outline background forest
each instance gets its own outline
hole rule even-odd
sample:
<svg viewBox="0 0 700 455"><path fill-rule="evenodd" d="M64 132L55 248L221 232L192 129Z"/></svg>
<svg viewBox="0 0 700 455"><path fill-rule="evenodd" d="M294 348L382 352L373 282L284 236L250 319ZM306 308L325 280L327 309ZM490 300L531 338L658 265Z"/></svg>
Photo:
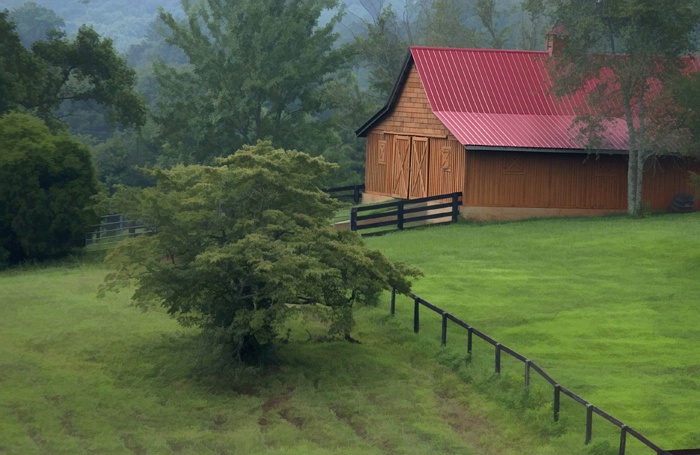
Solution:
<svg viewBox="0 0 700 455"><path fill-rule="evenodd" d="M174 97L191 98L194 92L182 93L184 81L173 80L178 69L186 71L198 64L192 58L202 54L201 43L176 43L173 38L177 24L186 19L184 9L196 9L197 1L163 0L144 0L139 2L74 0L27 2L23 0L1 0L0 9L7 9L24 46L30 48L33 42L47 39L51 29L62 31L70 38L84 25L91 27L102 37L111 40L115 49L137 73L136 88L148 105L150 114L144 126L134 129L110 124L100 115L105 108L92 100L68 100L55 107L59 117L68 125L71 133L92 148L99 179L110 188L116 183L144 186L149 180L135 167L178 162L205 162L259 139L270 139L277 145L299 149L340 164L341 171L328 184L337 185L362 181L364 164L363 143L354 137L354 131L384 103L394 83L409 45L442 45L446 46L542 49L545 29L548 24L543 1L493 0L458 1L454 0L360 0L295 2L310 12L306 23L329 27L326 46L339 52L316 74L301 74L283 83L298 86L310 79L314 100L303 106L295 121L284 127L300 137L286 137L281 127L243 133L237 141L229 132L232 122L241 125L240 119L221 122L221 114L205 113L220 120L218 127L208 119L198 123L206 114L191 105L187 111ZM200 66L213 78L232 77L240 88L250 83L245 78L275 78L272 72L255 72L235 78L225 73L225 62L211 65L199 61ZM262 64L274 66L276 56L271 53L260 53L259 44L252 43L251 50L266 59ZM269 41L279 40L278 36L268 32ZM262 103L261 112L270 108ZM222 18L211 17L212 24ZM200 92L203 103L208 96Z"/></svg>

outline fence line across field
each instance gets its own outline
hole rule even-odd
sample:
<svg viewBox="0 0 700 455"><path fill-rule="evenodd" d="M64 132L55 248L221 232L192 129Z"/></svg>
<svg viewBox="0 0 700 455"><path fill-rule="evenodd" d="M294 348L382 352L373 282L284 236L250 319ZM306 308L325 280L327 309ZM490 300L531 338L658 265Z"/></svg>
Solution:
<svg viewBox="0 0 700 455"><path fill-rule="evenodd" d="M553 387L553 405L552 409L554 421L558 421L561 407L561 394L565 395L586 408L586 426L584 444L590 444L592 437L592 418L594 413L616 426L620 429L619 455L625 455L628 435L635 438L658 455L700 455L700 449L664 450L640 433L568 389L562 386L540 367L525 356L506 346L460 319L414 294L410 293L406 295L414 301L413 329L415 334L420 332L420 307L422 306L440 315L442 319L441 330L441 346L447 346L448 320L467 331L467 354L471 356L473 348L473 337L477 336L494 347L494 369L497 374L501 374L501 357L504 352L519 361L524 363L524 385L526 389L530 386L531 372L534 371L538 374ZM391 315L395 315L396 301L396 291L392 289L390 308Z"/></svg>

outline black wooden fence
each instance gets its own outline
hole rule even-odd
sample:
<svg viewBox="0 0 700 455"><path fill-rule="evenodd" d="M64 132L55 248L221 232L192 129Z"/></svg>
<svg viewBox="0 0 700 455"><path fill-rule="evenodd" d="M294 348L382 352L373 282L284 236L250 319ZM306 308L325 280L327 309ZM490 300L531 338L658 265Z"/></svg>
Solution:
<svg viewBox="0 0 700 455"><path fill-rule="evenodd" d="M353 202L355 205L359 204L361 200L361 196L365 189L365 184L357 184L355 185L351 185L331 188L323 190L324 192L328 194L332 197L340 200Z"/></svg>
<svg viewBox="0 0 700 455"><path fill-rule="evenodd" d="M402 230L410 223L424 222L430 220L444 219L446 221L436 222L432 224L441 224L455 222L458 218L462 192L447 194L408 200L400 200L391 202L355 207L351 209L350 227L352 231L374 229L375 231L369 234L377 234L387 232L377 230L377 228L386 228ZM442 200L448 201L435 204L428 203Z"/></svg>
<svg viewBox="0 0 700 455"><path fill-rule="evenodd" d="M448 321L452 321L456 325L467 331L467 354L471 355L473 348L473 337L477 336L494 347L494 369L497 374L501 374L501 358L504 353L523 363L524 367L524 387L529 388L531 375L533 371L538 374L553 387L553 405L552 409L554 421L559 421L561 398L563 394L586 408L586 426L584 443L589 444L592 437L593 414L597 414L620 429L619 455L625 455L628 437L635 438L658 455L700 455L700 449L664 450L635 430L561 385L548 374L543 369L523 355L504 345L458 318L414 294L410 293L408 297L414 300L414 315L413 324L414 332L418 333L420 329L420 306L425 307L441 316L442 320L441 335L441 346L447 346ZM391 297L390 314L395 315L396 293L393 289Z"/></svg>

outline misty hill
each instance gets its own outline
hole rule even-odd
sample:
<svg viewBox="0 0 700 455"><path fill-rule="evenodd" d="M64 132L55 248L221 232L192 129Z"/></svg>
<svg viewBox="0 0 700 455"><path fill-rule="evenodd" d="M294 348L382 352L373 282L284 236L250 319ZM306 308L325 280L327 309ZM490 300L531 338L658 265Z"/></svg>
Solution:
<svg viewBox="0 0 700 455"><path fill-rule="evenodd" d="M181 13L181 0L33 0L38 4L52 10L66 22L65 31L71 34L84 24L92 25L97 32L113 40L117 49L124 52L130 45L138 42L145 36L150 23L155 19L159 7L174 13ZM24 0L0 0L0 9L12 9L28 2Z"/></svg>

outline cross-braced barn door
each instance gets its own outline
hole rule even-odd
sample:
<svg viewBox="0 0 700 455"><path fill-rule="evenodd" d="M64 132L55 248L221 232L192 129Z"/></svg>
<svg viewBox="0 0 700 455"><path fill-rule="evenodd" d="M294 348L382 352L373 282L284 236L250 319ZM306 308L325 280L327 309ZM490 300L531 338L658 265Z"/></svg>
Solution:
<svg viewBox="0 0 700 455"><path fill-rule="evenodd" d="M408 198L409 180L410 169L409 171L411 148L411 141L410 137L400 136L395 136L393 146L393 174L391 187L393 196L404 199Z"/></svg>
<svg viewBox="0 0 700 455"><path fill-rule="evenodd" d="M412 142L411 160L410 171L409 198L420 198L428 196L428 165L429 161L428 154L428 142L427 138L419 138L413 137Z"/></svg>

